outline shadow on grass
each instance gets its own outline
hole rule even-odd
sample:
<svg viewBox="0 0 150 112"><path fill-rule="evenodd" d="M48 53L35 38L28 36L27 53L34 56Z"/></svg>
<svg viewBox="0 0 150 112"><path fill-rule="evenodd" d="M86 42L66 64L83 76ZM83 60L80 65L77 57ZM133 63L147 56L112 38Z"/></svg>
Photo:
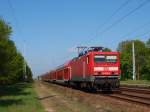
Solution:
<svg viewBox="0 0 150 112"><path fill-rule="evenodd" d="M16 100L18 99L8 99L4 100L0 100L0 106L3 106L8 107L10 105L16 104L16 105L20 104L24 104L23 103L21 99Z"/></svg>
<svg viewBox="0 0 150 112"><path fill-rule="evenodd" d="M18 83L20 84L10 85L4 86L0 86L0 106L7 106L15 104L23 104L23 100L22 102L23 99L21 99L21 95L22 96L30 95L31 93L27 91L26 93L25 89L27 88L31 88L32 86L31 84L25 83Z"/></svg>
<svg viewBox="0 0 150 112"><path fill-rule="evenodd" d="M13 96L18 95L16 96L21 95L29 95L30 93L29 92L25 92L24 89L27 88L31 88L31 84L22 83L20 84L11 85L5 86L0 86L0 97L3 96L11 96L9 95Z"/></svg>

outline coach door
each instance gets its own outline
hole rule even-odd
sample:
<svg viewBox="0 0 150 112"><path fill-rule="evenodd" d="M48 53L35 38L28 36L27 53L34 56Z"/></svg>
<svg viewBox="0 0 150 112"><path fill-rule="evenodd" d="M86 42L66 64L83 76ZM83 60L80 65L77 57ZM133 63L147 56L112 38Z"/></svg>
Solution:
<svg viewBox="0 0 150 112"><path fill-rule="evenodd" d="M69 80L70 78L70 69L69 68L65 68L64 71L64 80Z"/></svg>
<svg viewBox="0 0 150 112"><path fill-rule="evenodd" d="M83 78L85 78L86 74L86 63L87 62L83 61Z"/></svg>

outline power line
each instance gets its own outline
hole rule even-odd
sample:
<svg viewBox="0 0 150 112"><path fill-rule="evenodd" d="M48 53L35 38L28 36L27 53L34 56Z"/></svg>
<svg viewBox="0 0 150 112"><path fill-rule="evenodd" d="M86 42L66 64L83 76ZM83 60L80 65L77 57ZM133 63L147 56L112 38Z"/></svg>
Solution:
<svg viewBox="0 0 150 112"><path fill-rule="evenodd" d="M15 21L18 31L21 32L21 27L20 29L19 23L16 17L15 10L12 4L11 0L7 0L8 4L9 7L12 13L12 15Z"/></svg>
<svg viewBox="0 0 150 112"><path fill-rule="evenodd" d="M150 31L147 31L143 33L135 36L133 37L139 37L144 36L150 33Z"/></svg>
<svg viewBox="0 0 150 112"><path fill-rule="evenodd" d="M128 33L121 37L122 38L124 38L134 33L139 30L144 28L145 27L150 24L150 21L136 28L132 31Z"/></svg>
<svg viewBox="0 0 150 112"><path fill-rule="evenodd" d="M16 24L16 27L19 33L23 33L22 32L20 25L16 16L15 10L11 1L12 0L7 0L9 8L10 8L13 18ZM23 43L23 46L25 43L25 39L22 39ZM24 47L23 48L23 54L24 52Z"/></svg>
<svg viewBox="0 0 150 112"><path fill-rule="evenodd" d="M122 21L130 15L132 14L141 8L146 5L146 3L150 2L150 0L147 0L142 3L137 7L132 10L125 15L123 16L113 23L108 27L101 32L99 33L104 33L110 29L114 26L121 22Z"/></svg>
<svg viewBox="0 0 150 112"><path fill-rule="evenodd" d="M143 2L135 8L129 12L125 15L120 18L109 26L99 33L101 33L102 34L106 32L116 25L121 22L126 18L135 12L140 9L144 6L149 2L150 2L150 0L147 0ZM95 38L98 34L98 33L94 36ZM90 40L94 39L96 39L92 37Z"/></svg>
<svg viewBox="0 0 150 112"><path fill-rule="evenodd" d="M126 6L130 3L129 2L133 1L131 0L127 0L119 6L106 20L99 26L98 27L96 30L96 33L94 33L95 37L94 35L95 38L98 34L99 29L100 29L108 23L116 14ZM92 38L94 37L90 36L88 37L92 37Z"/></svg>
<svg viewBox="0 0 150 112"><path fill-rule="evenodd" d="M127 5L128 5L129 2L131 2L131 0L129 0L125 1L122 5L121 3L121 6L114 11L109 17L110 18L108 18L104 21L105 22L101 24L99 28L98 26L97 33L98 31L98 30L104 26L106 25L104 24L107 24L117 13Z"/></svg>

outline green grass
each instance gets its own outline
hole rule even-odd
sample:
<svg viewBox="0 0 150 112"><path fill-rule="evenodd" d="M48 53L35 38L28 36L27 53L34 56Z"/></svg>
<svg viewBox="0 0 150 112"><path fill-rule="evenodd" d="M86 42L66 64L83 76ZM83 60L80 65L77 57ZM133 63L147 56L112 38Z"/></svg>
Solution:
<svg viewBox="0 0 150 112"><path fill-rule="evenodd" d="M26 83L20 83L22 84L18 84L6 86L0 86L0 112L44 112L44 108L41 105L34 90L33 91L33 87L32 84Z"/></svg>
<svg viewBox="0 0 150 112"><path fill-rule="evenodd" d="M121 84L126 85L145 85L146 87L146 85L150 86L150 81L146 80L124 80L126 81L121 81Z"/></svg>

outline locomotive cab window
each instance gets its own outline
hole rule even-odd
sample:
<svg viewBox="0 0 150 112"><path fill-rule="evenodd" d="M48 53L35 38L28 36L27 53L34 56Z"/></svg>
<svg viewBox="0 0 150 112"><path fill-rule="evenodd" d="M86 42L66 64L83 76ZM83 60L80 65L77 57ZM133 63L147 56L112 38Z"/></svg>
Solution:
<svg viewBox="0 0 150 112"><path fill-rule="evenodd" d="M105 62L106 59L105 56L96 55L95 57L94 55L94 62L96 63Z"/></svg>
<svg viewBox="0 0 150 112"><path fill-rule="evenodd" d="M106 56L106 61L112 63L116 63L117 59L117 56Z"/></svg>
<svg viewBox="0 0 150 112"><path fill-rule="evenodd" d="M101 63L105 62L112 63L116 63L117 61L117 56L113 55L114 56L110 55L108 56L100 55L95 55L94 58L94 62L97 63Z"/></svg>

